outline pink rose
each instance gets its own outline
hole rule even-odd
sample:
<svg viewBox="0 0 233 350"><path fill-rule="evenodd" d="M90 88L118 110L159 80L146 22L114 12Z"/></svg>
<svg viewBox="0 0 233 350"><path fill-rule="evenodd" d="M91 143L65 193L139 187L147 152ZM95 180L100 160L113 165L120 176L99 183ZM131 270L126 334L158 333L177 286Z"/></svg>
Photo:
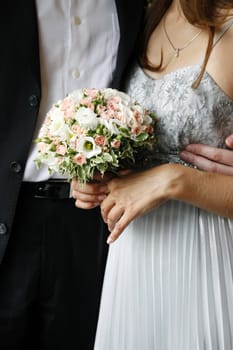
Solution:
<svg viewBox="0 0 233 350"><path fill-rule="evenodd" d="M97 113L100 114L104 113L106 111L106 107L101 105L98 105L97 108Z"/></svg>
<svg viewBox="0 0 233 350"><path fill-rule="evenodd" d="M76 155L75 155L73 159L76 164L81 165L85 164L86 162L86 158L83 154L79 153Z"/></svg>
<svg viewBox="0 0 233 350"><path fill-rule="evenodd" d="M46 153L46 152L48 148L47 144L43 142L39 142L38 145L39 152L44 153L42 154Z"/></svg>
<svg viewBox="0 0 233 350"><path fill-rule="evenodd" d="M114 139L111 143L111 146L115 148L119 148L121 144L120 140L115 139L115 141Z"/></svg>
<svg viewBox="0 0 233 350"><path fill-rule="evenodd" d="M105 136L101 135L97 135L94 139L96 145L101 146L103 146L107 144L107 140Z"/></svg>
<svg viewBox="0 0 233 350"><path fill-rule="evenodd" d="M133 116L136 122L142 124L143 122L143 118L138 111L134 111L133 114Z"/></svg>
<svg viewBox="0 0 233 350"><path fill-rule="evenodd" d="M106 120L108 120L114 117L114 113L113 110L108 110L110 109L106 110L105 112L101 113L101 117Z"/></svg>
<svg viewBox="0 0 233 350"><path fill-rule="evenodd" d="M75 124L73 125L72 125L71 129L74 133L78 135L78 136L85 135L87 131L86 130L85 128L78 126L80 125Z"/></svg>
<svg viewBox="0 0 233 350"><path fill-rule="evenodd" d="M73 116L75 112L73 105L71 108L70 106L70 108L65 110L64 113L64 114L66 118L67 119Z"/></svg>
<svg viewBox="0 0 233 350"><path fill-rule="evenodd" d="M115 112L118 108L118 106L120 102L121 101L119 97L115 96L113 96L109 98L107 103L107 107L110 109L114 110Z"/></svg>
<svg viewBox="0 0 233 350"><path fill-rule="evenodd" d="M93 99L95 99L98 95L98 90L96 89L86 89L85 88L84 93Z"/></svg>
<svg viewBox="0 0 233 350"><path fill-rule="evenodd" d="M56 153L60 155L65 155L66 151L67 151L67 147L64 145L60 145L62 144L56 146Z"/></svg>
<svg viewBox="0 0 233 350"><path fill-rule="evenodd" d="M71 108L72 106L72 100L68 97L64 99L61 103L60 109L63 111L64 111Z"/></svg>
<svg viewBox="0 0 233 350"><path fill-rule="evenodd" d="M131 129L132 134L137 135L139 135L142 131L142 127L139 125L134 125Z"/></svg>

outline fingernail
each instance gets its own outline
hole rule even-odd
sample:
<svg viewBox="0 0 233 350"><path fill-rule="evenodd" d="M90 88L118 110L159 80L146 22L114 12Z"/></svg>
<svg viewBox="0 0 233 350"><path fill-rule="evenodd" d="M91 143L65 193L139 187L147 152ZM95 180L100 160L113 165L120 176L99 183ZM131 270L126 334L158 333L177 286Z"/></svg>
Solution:
<svg viewBox="0 0 233 350"><path fill-rule="evenodd" d="M99 201L101 201L105 199L106 197L106 195L99 195L98 198Z"/></svg>
<svg viewBox="0 0 233 350"><path fill-rule="evenodd" d="M226 142L227 146L229 146L231 149L233 146L233 135L231 135L226 138Z"/></svg>
<svg viewBox="0 0 233 350"><path fill-rule="evenodd" d="M183 150L183 151L180 152L180 157L184 157L183 158L187 157L188 153L187 152Z"/></svg>
<svg viewBox="0 0 233 350"><path fill-rule="evenodd" d="M107 240L107 244L111 244L113 241L112 237L110 235Z"/></svg>

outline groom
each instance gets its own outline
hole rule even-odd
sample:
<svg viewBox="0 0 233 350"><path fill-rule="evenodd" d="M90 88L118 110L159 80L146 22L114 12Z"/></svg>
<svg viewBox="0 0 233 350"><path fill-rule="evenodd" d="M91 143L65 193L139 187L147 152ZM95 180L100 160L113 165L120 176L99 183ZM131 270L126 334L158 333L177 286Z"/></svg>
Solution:
<svg viewBox="0 0 233 350"><path fill-rule="evenodd" d="M0 167L0 350L37 349L76 349L84 350L93 348L94 339L102 281L107 251L106 238L106 229L99 214L99 210L84 211L75 207L74 200L69 197L69 185L58 176L51 181L46 171L38 172L34 164L35 148L33 143L46 112L55 101L74 89L82 87L93 87L100 88L108 86L119 88L127 66L134 55L134 48L142 23L144 8L144 0L87 0L83 1L71 0L26 0L22 1L1 1L0 39L1 43L0 68L0 146L1 152Z"/></svg>

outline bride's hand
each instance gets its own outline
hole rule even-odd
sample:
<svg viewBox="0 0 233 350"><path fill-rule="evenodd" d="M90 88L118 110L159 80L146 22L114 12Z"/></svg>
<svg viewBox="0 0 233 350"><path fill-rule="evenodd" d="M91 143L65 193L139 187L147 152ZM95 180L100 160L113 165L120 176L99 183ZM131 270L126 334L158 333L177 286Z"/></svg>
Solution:
<svg viewBox="0 0 233 350"><path fill-rule="evenodd" d="M71 183L71 190L72 196L75 200L75 204L78 208L85 209L92 209L100 205L103 200L107 194L107 187L106 183L116 175L108 172L103 176L98 173L95 174L93 181L89 182L84 185L79 183L77 180L73 179ZM129 170L119 171L119 175L122 176L126 175L131 171Z"/></svg>
<svg viewBox="0 0 233 350"><path fill-rule="evenodd" d="M132 220L140 216L154 208L159 206L169 198L169 187L170 181L173 177L172 168L172 164L166 164L143 172L135 173L122 177L115 178L108 182L107 186L108 190L108 194L101 204L101 211L104 221L106 222L111 233L108 238L108 243L114 242Z"/></svg>

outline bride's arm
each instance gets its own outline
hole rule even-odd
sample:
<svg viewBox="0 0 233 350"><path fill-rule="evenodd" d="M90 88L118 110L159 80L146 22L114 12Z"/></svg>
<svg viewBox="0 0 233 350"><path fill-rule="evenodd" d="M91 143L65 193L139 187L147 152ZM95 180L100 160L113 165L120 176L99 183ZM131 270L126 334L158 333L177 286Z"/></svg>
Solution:
<svg viewBox="0 0 233 350"><path fill-rule="evenodd" d="M154 208L159 206L169 199L180 200L191 204L195 206L225 217L233 218L233 178L230 176L206 172L176 164L165 164L140 173L136 173L120 178L115 178L108 183L108 194L101 204L102 215L111 232L108 241L110 243L117 239L117 238L131 221Z"/></svg>
<svg viewBox="0 0 233 350"><path fill-rule="evenodd" d="M172 181L170 196L175 199L184 201L198 207L228 218L233 218L233 177L225 175L207 172L202 171L186 167L180 167L180 170L176 169L177 178Z"/></svg>

